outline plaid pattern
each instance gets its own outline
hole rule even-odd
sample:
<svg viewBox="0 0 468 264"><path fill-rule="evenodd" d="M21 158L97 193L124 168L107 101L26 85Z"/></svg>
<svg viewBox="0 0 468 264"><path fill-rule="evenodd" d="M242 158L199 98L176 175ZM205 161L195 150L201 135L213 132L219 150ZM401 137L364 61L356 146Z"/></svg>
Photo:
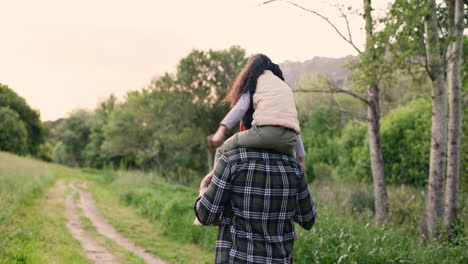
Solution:
<svg viewBox="0 0 468 264"><path fill-rule="evenodd" d="M207 225L219 222L219 229L216 247L215 263L293 263L294 225L294 221L306 229L311 229L315 221L316 210L310 194L304 173L299 163L292 157L262 150L239 148L223 154L216 167L213 179L206 193L197 200L194 208L196 216L202 224Z"/></svg>

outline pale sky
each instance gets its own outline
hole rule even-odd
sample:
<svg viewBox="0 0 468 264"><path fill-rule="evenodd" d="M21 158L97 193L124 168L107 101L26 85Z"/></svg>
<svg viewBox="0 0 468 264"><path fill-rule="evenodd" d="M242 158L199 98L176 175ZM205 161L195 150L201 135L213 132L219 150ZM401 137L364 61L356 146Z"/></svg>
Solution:
<svg viewBox="0 0 468 264"><path fill-rule="evenodd" d="M336 58L357 53L346 43L320 18L284 3L274 3L264 6L258 0L165 0L40 0L0 0L0 82L12 88L34 108L40 111L42 120L53 120L66 116L76 108L94 109L100 101L113 93L122 98L128 91L140 89L149 83L152 78L165 72L174 72L178 61L194 49L225 49L235 44L245 48L248 54L265 53L278 63L285 60L302 61L318 56ZM328 1L304 0L297 3L331 17L344 32L346 28L334 5L349 5L361 10L362 0L332 0ZM354 16L349 20L356 45L362 48L364 37L362 17ZM378 11L385 9L390 0L375 1L374 8Z"/></svg>

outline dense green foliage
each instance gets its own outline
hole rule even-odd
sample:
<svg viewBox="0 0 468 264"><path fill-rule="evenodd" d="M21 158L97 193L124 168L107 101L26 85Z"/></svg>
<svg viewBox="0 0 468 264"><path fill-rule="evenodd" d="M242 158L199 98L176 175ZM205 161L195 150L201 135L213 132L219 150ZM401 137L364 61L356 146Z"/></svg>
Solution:
<svg viewBox="0 0 468 264"><path fill-rule="evenodd" d="M309 180L344 180L348 182L371 182L371 176L364 105L348 95L307 93L299 93L296 97L301 121L302 135L306 152L306 163ZM395 80L382 82L382 103L385 107L386 114L381 118L381 133L387 181L392 184L407 184L423 186L427 181L430 146L431 107L429 99L421 98L421 94L427 94L430 86L424 81L413 79L402 71L394 74ZM317 89L329 85L324 79L316 76L302 78L298 88L303 89ZM355 89L347 83L347 89Z"/></svg>
<svg viewBox="0 0 468 264"><path fill-rule="evenodd" d="M467 231L464 225L468 211L466 197L460 198L459 235L456 241L445 240L438 243L421 244L418 237L417 223L424 206L424 194L418 189L399 187L389 189L389 201L392 207L392 224L385 227L377 227L372 224L372 210L373 204L371 187L367 185L319 185L312 188L313 195L318 205L318 219L315 227L310 232L297 227L299 238L295 243L294 263L393 263L397 262L410 263L459 263L468 257L465 248L468 242ZM172 238L195 243L209 250L214 250L217 228L191 225L194 218L193 204L197 196L196 189L166 182L155 174L146 174L139 172L107 172L105 177L97 179L98 183L120 196L121 202L134 207L143 215L162 223L164 234Z"/></svg>
<svg viewBox="0 0 468 264"><path fill-rule="evenodd" d="M421 186L425 184L427 180L430 145L431 109L430 101L426 99L417 99L402 107L396 109L392 111L381 120L381 125L382 147L385 160L385 170L387 177L387 182L391 184L408 184ZM346 178L351 176L354 180L363 181L370 181L370 165L367 139L365 136L366 128L361 126L352 125L348 125L342 133L340 145L340 162L338 166L338 177Z"/></svg>
<svg viewBox="0 0 468 264"><path fill-rule="evenodd" d="M57 128L57 134L58 142L54 148L54 160L60 163L70 166L83 166L85 161L84 150L89 139L90 133L90 128L88 122L90 114L84 111L80 111L71 115L71 117L64 120Z"/></svg>
<svg viewBox="0 0 468 264"><path fill-rule="evenodd" d="M338 163L338 156L336 155L338 147L337 140L339 137L341 131L339 126L340 122L338 113L327 108L318 108L310 113L306 118L308 118L302 124L302 131L301 136L303 139L304 148L306 153L305 160L307 168L307 176L309 181L313 181L317 173L313 173L319 168L315 167L319 164L332 166L336 166ZM324 173L318 173L319 177Z"/></svg>
<svg viewBox="0 0 468 264"><path fill-rule="evenodd" d="M464 132L466 133L462 133L462 142L460 154L460 188L461 192L463 192L468 193L468 133ZM462 131L468 131L468 104L466 107L465 105L463 116Z"/></svg>
<svg viewBox="0 0 468 264"><path fill-rule="evenodd" d="M22 155L26 154L28 151L28 135L23 121L19 117L17 113L9 108L5 107L0 107L0 149L6 151Z"/></svg>
<svg viewBox="0 0 468 264"><path fill-rule="evenodd" d="M44 143L47 130L40 120L38 112L30 108L26 101L7 86L0 83L0 106L3 118L0 118L0 128L2 136L0 139L0 150L10 151L19 154L29 154L36 155L39 150L40 145ZM15 138L16 133L19 137ZM24 148L24 144L26 144L26 148ZM12 146L17 144L19 146Z"/></svg>

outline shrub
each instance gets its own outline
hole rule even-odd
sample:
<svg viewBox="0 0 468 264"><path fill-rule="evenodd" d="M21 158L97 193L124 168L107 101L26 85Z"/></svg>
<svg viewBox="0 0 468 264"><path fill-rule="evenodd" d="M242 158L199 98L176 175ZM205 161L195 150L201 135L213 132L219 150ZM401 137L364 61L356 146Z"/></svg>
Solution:
<svg viewBox="0 0 468 264"><path fill-rule="evenodd" d="M393 184L408 184L420 186L424 185L427 181L429 164L431 122L431 105L429 99L421 98L411 102L404 106L393 110L386 116L381 119L381 136L382 148L385 164L385 171L388 183ZM344 129L340 142L340 158L337 173L344 178L350 178L354 180L367 181L371 181L370 161L368 148L366 127L350 124Z"/></svg>
<svg viewBox="0 0 468 264"><path fill-rule="evenodd" d="M338 154L339 160L337 168L337 178L356 182L366 181L370 180L370 166L368 160L361 158L364 157L368 157L368 151L365 144L367 135L366 132L367 130L365 126L360 125L353 123L348 123L342 132L341 137L338 141Z"/></svg>
<svg viewBox="0 0 468 264"><path fill-rule="evenodd" d="M334 166L338 163L337 146L336 140L340 133L340 115L328 108L320 107L311 112L306 118L302 125L302 131L301 136L303 140L304 148L306 153L305 160L307 171L307 177L309 182L312 182L315 178L317 173L315 170L315 164L322 164L330 166Z"/></svg>
<svg viewBox="0 0 468 264"><path fill-rule="evenodd" d="M22 155L26 154L28 151L28 135L26 127L24 123L16 112L7 107L0 107L0 150L6 151Z"/></svg>

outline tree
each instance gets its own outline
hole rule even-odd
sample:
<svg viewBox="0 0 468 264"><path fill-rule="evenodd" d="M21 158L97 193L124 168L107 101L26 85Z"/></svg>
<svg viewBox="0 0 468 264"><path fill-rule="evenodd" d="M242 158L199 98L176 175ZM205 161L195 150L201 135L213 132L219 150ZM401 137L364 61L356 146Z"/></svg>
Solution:
<svg viewBox="0 0 468 264"><path fill-rule="evenodd" d="M428 239L433 239L437 223L441 218L443 214L443 187L445 172L445 168L447 145L447 102L443 62L440 53L440 43L438 29L438 19L436 13L436 7L435 0L426 0L425 5L427 12L424 18L425 45L427 65L429 76L432 82L432 96L433 100L432 111L432 131L429 175L429 181L428 200L426 210L426 220L423 229L423 236Z"/></svg>
<svg viewBox="0 0 468 264"><path fill-rule="evenodd" d="M28 144L27 153L34 155L36 155L38 151L41 144L44 143L47 130L40 120L38 112L30 108L26 101L6 85L0 84L0 107L7 107L18 114L18 118L22 121L25 127L27 132Z"/></svg>
<svg viewBox="0 0 468 264"><path fill-rule="evenodd" d="M450 107L449 120L447 161L447 178L445 194L445 201L443 222L446 229L451 230L457 214L458 200L458 195L460 168L460 156L462 128L462 116L463 110L462 106L461 85L461 63L463 48L464 14L464 4L462 0L447 1L449 12L449 17L448 21L450 30L449 37L451 41L448 51L447 89L449 93L449 103Z"/></svg>
<svg viewBox="0 0 468 264"><path fill-rule="evenodd" d="M89 141L90 130L89 121L91 114L83 110L79 110L71 114L71 116L60 123L57 129L57 137L59 141L55 146L53 155L54 161L71 166L79 167L85 164L84 150Z"/></svg>
<svg viewBox="0 0 468 264"><path fill-rule="evenodd" d="M368 80L367 97L368 105L367 109L368 127L369 149L373 179L376 216L376 222L379 224L388 220L388 205L385 173L380 134L380 113L379 96L378 77L375 71L369 71L373 76ZM373 35L373 22L371 12L371 0L364 0L364 18L366 22L366 55L372 59L371 65L375 63L377 54L372 41Z"/></svg>
<svg viewBox="0 0 468 264"><path fill-rule="evenodd" d="M179 62L176 74L167 73L153 80L145 89L128 93L126 101L120 104L116 104L106 118L106 122L102 127L102 139L101 150L108 158L121 160L140 168L148 168L157 167L162 171L163 175L172 180L183 183L189 182L201 172L207 170L206 151L207 146L206 137L214 131L222 117L228 112L228 106L220 104L238 73L246 62L245 51L239 47L234 46L226 50L194 50ZM91 139L96 139L96 144L88 145L90 152L97 152L98 139L99 129L92 131ZM101 116L96 111L96 117Z"/></svg>
<svg viewBox="0 0 468 264"><path fill-rule="evenodd" d="M247 61L246 55L244 50L238 46L233 46L226 50L210 50L206 51L196 50L193 51L179 62L176 75L172 76L167 74L154 85L172 91L176 90L180 92L185 92L184 96L188 98L191 103L191 114L193 125L198 128L204 136L202 140L203 147L208 155L208 165L209 167L214 159L209 155L213 150L206 143L206 137L214 132L219 125L219 123L228 111L228 105L221 103L238 74Z"/></svg>
<svg viewBox="0 0 468 264"><path fill-rule="evenodd" d="M428 200L425 215L421 225L421 233L423 238L429 239L435 236L436 225L442 221L444 193L443 188L447 150L447 119L446 86L452 85L455 89L451 94L450 107L453 128L450 142L453 143L451 157L453 166L450 170L454 173L452 179L457 178L456 161L459 157L456 153L459 148L460 133L458 133L461 120L461 110L455 101L462 101L461 96L457 91L456 79L460 77L460 72L457 68L462 52L462 35L463 29L456 29L455 21L463 21L463 3L457 3L459 17L455 18L455 0L446 1L446 5L436 5L435 1L415 1L395 0L383 22L386 26L382 33L380 41L388 50L389 60L395 68L407 69L410 74L419 76L423 78L429 78L432 85L432 132L429 172ZM449 179L447 188L456 189L456 184ZM415 64L417 72L413 72ZM447 73L448 79L444 78Z"/></svg>
<svg viewBox="0 0 468 264"><path fill-rule="evenodd" d="M105 139L103 128L105 127L108 122L110 116L116 105L116 97L112 94L109 98L102 102L100 104L97 108L89 121L90 133L89 138L89 142L86 146L84 152L85 165L91 167L98 168L102 168L106 165L119 165L118 160L110 158L105 151L102 150L102 145Z"/></svg>
<svg viewBox="0 0 468 264"><path fill-rule="evenodd" d="M238 46L233 46L226 50L212 50L204 51L194 50L186 57L182 59L178 65L175 80L175 85L183 88L184 91L188 91L193 100L194 112L195 116L194 122L202 129L204 134L208 135L214 132L219 125L219 123L228 111L229 105L221 103L238 74L247 61L246 55L244 50Z"/></svg>
<svg viewBox="0 0 468 264"><path fill-rule="evenodd" d="M320 17L332 27L336 31L339 36L349 44L360 54L361 62L358 64L363 74L362 82L367 92L367 97L365 98L350 91L336 88L328 91L313 91L309 90L309 92L337 92L349 94L367 104L367 109L369 148L370 155L374 189L375 215L375 220L377 224L381 224L387 221L388 217L388 207L386 182L383 157L380 136L380 126L379 91L378 83L379 71L378 62L382 53L375 49L373 39L374 39L371 0L364 0L364 15L366 34L366 48L365 52L361 52L355 45L352 39L346 14L342 14L348 27L348 38L325 16L315 11L303 7L291 1L284 1L301 9ZM264 4L275 2L280 0L272 0L264 2Z"/></svg>
<svg viewBox="0 0 468 264"><path fill-rule="evenodd" d="M28 136L26 127L24 123L16 112L7 107L0 107L0 150L15 153L20 155L24 155L28 153Z"/></svg>

